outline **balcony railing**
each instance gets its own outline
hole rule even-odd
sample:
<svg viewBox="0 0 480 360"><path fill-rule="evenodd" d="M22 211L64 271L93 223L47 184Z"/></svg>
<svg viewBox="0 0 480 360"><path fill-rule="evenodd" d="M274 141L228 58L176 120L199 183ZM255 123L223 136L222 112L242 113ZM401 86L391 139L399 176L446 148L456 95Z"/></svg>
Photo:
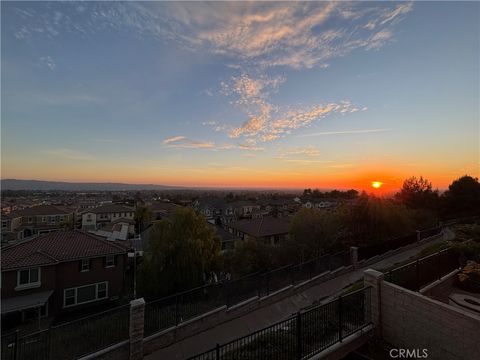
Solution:
<svg viewBox="0 0 480 360"><path fill-rule="evenodd" d="M363 329L371 323L370 304L370 288L364 288L336 299L332 301L298 313L294 316L247 335L224 344L218 344L210 350L192 357L187 360L233 360L250 359L277 360L306 359L320 352L337 343L342 342L344 338Z"/></svg>

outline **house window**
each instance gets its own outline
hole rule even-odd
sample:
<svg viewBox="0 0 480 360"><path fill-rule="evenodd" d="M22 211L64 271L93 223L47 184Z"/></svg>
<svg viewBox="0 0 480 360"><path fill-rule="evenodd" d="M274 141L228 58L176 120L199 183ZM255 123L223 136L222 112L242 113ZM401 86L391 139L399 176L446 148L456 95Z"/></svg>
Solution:
<svg viewBox="0 0 480 360"><path fill-rule="evenodd" d="M64 307L68 307L82 304L108 298L108 282L102 282L98 283L79 287L66 289L64 291Z"/></svg>
<svg viewBox="0 0 480 360"><path fill-rule="evenodd" d="M2 228L6 228L7 226L7 222L6 221L2 221Z"/></svg>
<svg viewBox="0 0 480 360"><path fill-rule="evenodd" d="M46 216L42 217L42 222L45 223L47 222L47 218L45 217Z"/></svg>
<svg viewBox="0 0 480 360"><path fill-rule="evenodd" d="M17 271L17 287L14 289L23 289L35 287L39 287L41 283L40 278L40 268L31 268L33 269L29 269L21 270Z"/></svg>
<svg viewBox="0 0 480 360"><path fill-rule="evenodd" d="M81 271L81 272L85 272L90 270L90 259L82 259L81 262L81 267L80 265Z"/></svg>
<svg viewBox="0 0 480 360"><path fill-rule="evenodd" d="M115 256L113 255L108 255L107 257L106 255L105 263L105 267L114 267L115 265Z"/></svg>
<svg viewBox="0 0 480 360"><path fill-rule="evenodd" d="M97 297L100 299L106 298L107 296L107 283L105 282L103 283L99 283L97 286Z"/></svg>
<svg viewBox="0 0 480 360"><path fill-rule="evenodd" d="M33 218L32 217L28 217L28 223L32 223L33 222Z"/></svg>
<svg viewBox="0 0 480 360"><path fill-rule="evenodd" d="M76 297L75 293L76 289L66 289L64 293L64 307L75 305L76 301Z"/></svg>

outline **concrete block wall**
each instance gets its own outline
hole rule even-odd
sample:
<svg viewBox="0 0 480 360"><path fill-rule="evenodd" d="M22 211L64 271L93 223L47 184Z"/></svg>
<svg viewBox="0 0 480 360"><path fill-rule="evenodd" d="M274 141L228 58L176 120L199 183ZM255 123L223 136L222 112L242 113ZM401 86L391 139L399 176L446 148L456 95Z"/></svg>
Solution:
<svg viewBox="0 0 480 360"><path fill-rule="evenodd" d="M448 274L441 279L436 281L421 289L420 293L432 298L442 301L448 301L448 297L457 277L457 275L460 271L460 269L457 269Z"/></svg>
<svg viewBox="0 0 480 360"><path fill-rule="evenodd" d="M381 328L381 335L384 340L399 348L414 349L427 349L430 359L461 360L479 358L480 350L480 317L470 313L412 291L403 288L385 281L381 281L380 286L376 291L379 295L379 301L376 305L379 310L377 320Z"/></svg>

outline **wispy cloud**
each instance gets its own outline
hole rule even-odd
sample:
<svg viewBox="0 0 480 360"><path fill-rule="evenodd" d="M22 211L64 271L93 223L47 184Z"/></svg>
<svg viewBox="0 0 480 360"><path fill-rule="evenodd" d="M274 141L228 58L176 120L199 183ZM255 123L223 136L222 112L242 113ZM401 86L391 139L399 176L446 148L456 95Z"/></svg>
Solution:
<svg viewBox="0 0 480 360"><path fill-rule="evenodd" d="M391 129L361 129L360 130L356 130L334 131L316 132L312 133L299 135L296 137L312 137L317 136L336 135L353 134L357 134L374 133L391 131Z"/></svg>
<svg viewBox="0 0 480 360"><path fill-rule="evenodd" d="M263 66L287 66L298 69L319 66L328 66L328 61L336 57L343 56L356 49L374 49L382 46L393 38L393 34L390 30L394 24L402 19L412 8L412 3L381 5L334 2L282 2L265 5L261 3L244 3L214 4L210 6L195 7L195 12L190 5L176 4L171 14L176 27L172 32L173 36L193 47L203 47L220 54L236 58L244 63L255 62Z"/></svg>
<svg viewBox="0 0 480 360"><path fill-rule="evenodd" d="M256 64L265 67L286 66L298 69L319 66L325 68L332 59L343 56L357 49L377 49L393 39L393 27L413 9L412 3L370 3L337 1L333 2L219 2L206 3L194 2L163 3L133 2L104 3L100 2L75 3L25 9L15 5L16 22L13 29L9 29L17 39L30 40L36 36L57 37L67 33L75 33L85 37L110 29L128 31L140 37L176 42L187 48L223 55L231 59L233 66Z"/></svg>
<svg viewBox="0 0 480 360"><path fill-rule="evenodd" d="M185 136L177 136L169 138L168 138L163 141L162 143L165 145L176 142L183 140L187 139L186 138Z"/></svg>
<svg viewBox="0 0 480 360"><path fill-rule="evenodd" d="M266 150L264 149L266 148L253 145L247 144L239 144L238 147L239 149L251 151L261 151Z"/></svg>
<svg viewBox="0 0 480 360"><path fill-rule="evenodd" d="M43 66L48 67L51 71L55 71L56 65L55 61L49 56L43 56L45 57L40 57L39 61L41 66Z"/></svg>
<svg viewBox="0 0 480 360"><path fill-rule="evenodd" d="M290 134L293 130L308 126L318 120L335 113L345 114L360 111L359 108L344 100L337 103L331 103L307 106L291 107L287 109L281 108L272 104L269 98L271 93L278 90L279 85L286 80L280 77L274 78L269 78L265 76L255 79L246 74L232 78L229 84L222 83L225 95L234 97L233 103L244 112L248 119L239 126L225 126L230 138L237 138L242 137L249 140L253 145L257 142L268 142Z"/></svg>
<svg viewBox="0 0 480 360"><path fill-rule="evenodd" d="M181 148L185 149L189 148L200 149L211 149L215 147L215 144L212 142L191 140L184 136L177 136L165 139L162 143L165 146L175 148Z"/></svg>
<svg viewBox="0 0 480 360"><path fill-rule="evenodd" d="M71 105L94 104L100 104L106 102L103 98L88 94L79 92L72 93L61 94L47 93L40 93L32 95L32 99L38 103L43 104L57 106Z"/></svg>
<svg viewBox="0 0 480 360"><path fill-rule="evenodd" d="M53 149L49 149L41 151L45 154L56 157L71 160L91 160L93 159L92 155L86 153L81 151L65 148L57 148Z"/></svg>
<svg viewBox="0 0 480 360"><path fill-rule="evenodd" d="M332 168L336 168L340 169L347 168L357 167L359 165L351 163L347 163L345 164L338 164L330 165L327 167Z"/></svg>
<svg viewBox="0 0 480 360"><path fill-rule="evenodd" d="M214 151L227 150L233 150L233 149L249 151L249 152L256 151L260 151L264 150L264 148L249 144L233 144L225 143L217 144L211 141L202 141L194 140L190 139L185 136L176 136L165 139L161 144L165 147L181 149L206 149Z"/></svg>
<svg viewBox="0 0 480 360"><path fill-rule="evenodd" d="M285 159L286 162L296 163L308 165L311 164L325 164L332 163L332 161L328 160L322 160L304 159Z"/></svg>
<svg viewBox="0 0 480 360"><path fill-rule="evenodd" d="M309 147L300 147L284 148L280 148L277 155L277 158L286 158L294 156L301 156L316 157L320 155L320 150L312 146L307 146Z"/></svg>

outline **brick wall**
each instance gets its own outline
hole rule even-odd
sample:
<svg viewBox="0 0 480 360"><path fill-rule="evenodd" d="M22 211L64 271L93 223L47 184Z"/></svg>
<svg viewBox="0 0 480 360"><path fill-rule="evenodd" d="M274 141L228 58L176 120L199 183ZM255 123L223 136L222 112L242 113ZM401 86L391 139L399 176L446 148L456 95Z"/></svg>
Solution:
<svg viewBox="0 0 480 360"><path fill-rule="evenodd" d="M382 337L388 342L397 347L412 349L428 349L429 359L471 359L478 358L480 351L479 333L480 329L480 316L464 311L385 281L380 281L380 320Z"/></svg>

